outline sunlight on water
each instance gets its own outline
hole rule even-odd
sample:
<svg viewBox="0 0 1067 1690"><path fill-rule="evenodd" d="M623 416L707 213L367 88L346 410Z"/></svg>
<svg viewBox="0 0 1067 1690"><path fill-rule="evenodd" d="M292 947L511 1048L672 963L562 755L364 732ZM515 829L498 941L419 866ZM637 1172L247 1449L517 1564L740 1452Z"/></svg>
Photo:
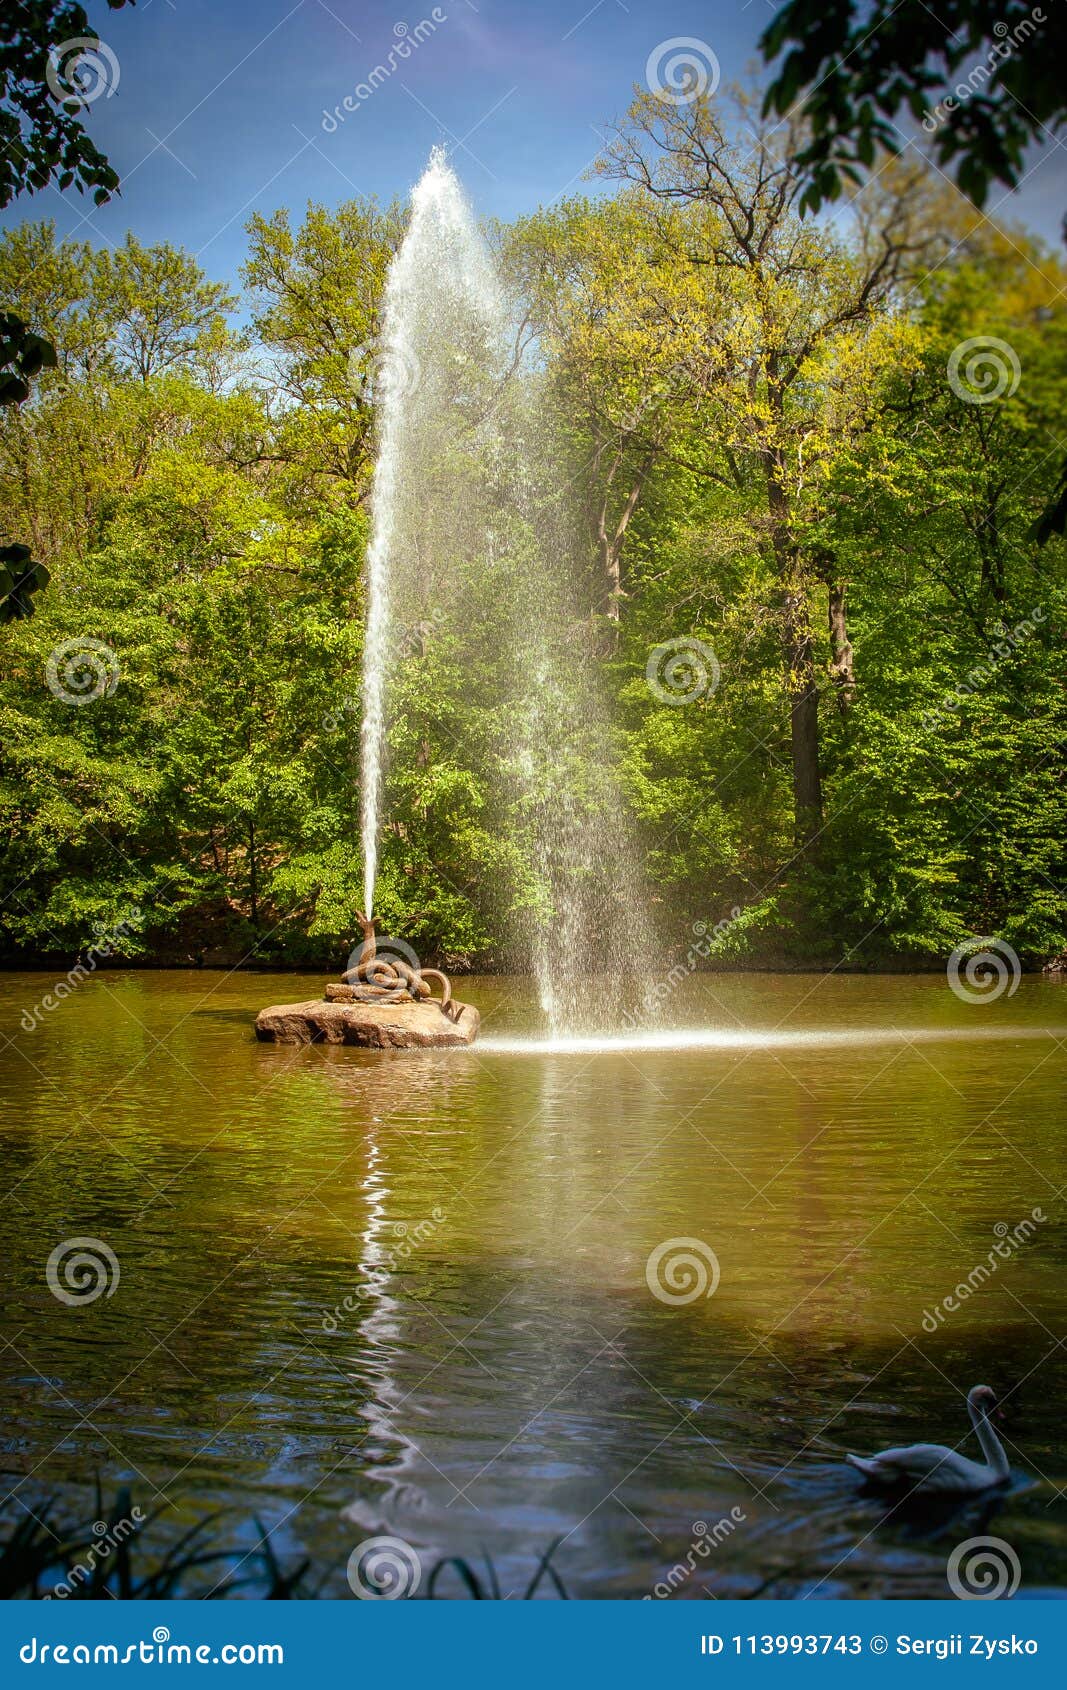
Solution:
<svg viewBox="0 0 1067 1690"><path fill-rule="evenodd" d="M559 1054L590 1055L604 1053L705 1050L762 1050L971 1042L975 1041L1056 1039L1060 1036L1052 1029L1030 1028L993 1028L975 1031L937 1028L902 1029L887 1027L858 1030L832 1029L822 1031L673 1029L621 1035L532 1038L481 1037L477 1051L536 1056Z"/></svg>

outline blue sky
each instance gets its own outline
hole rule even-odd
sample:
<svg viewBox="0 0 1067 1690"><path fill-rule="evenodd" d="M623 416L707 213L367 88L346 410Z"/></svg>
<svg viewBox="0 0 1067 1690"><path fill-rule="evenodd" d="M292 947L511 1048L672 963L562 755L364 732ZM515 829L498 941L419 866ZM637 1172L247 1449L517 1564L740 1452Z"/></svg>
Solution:
<svg viewBox="0 0 1067 1690"><path fill-rule="evenodd" d="M508 217L581 189L605 123L621 113L662 43L681 36L705 43L728 82L755 64L757 37L776 8L772 0L457 0L276 0L143 0L117 14L90 0L86 9L118 63L117 87L92 103L90 130L124 179L121 198L95 211L78 194L49 191L15 202L2 221L52 217L61 235L117 244L130 227L142 241L169 240L199 254L209 274L234 280L245 251L244 225L251 213L288 205L298 215L309 198L332 205L353 194L406 195L435 143L445 143L479 213ZM1021 194L1007 198L999 213L1028 223L1055 243L1067 198L1067 148L1050 146L1036 161ZM331 130L322 118L365 83L376 65L388 67L391 47L395 68ZM405 38L410 49L405 60L394 51Z"/></svg>

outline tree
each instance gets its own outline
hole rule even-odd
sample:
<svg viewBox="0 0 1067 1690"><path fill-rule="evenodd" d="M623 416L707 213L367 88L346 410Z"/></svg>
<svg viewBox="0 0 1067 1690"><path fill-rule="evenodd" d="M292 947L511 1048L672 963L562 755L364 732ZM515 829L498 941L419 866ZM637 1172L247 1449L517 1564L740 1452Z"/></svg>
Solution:
<svg viewBox="0 0 1067 1690"><path fill-rule="evenodd" d="M118 187L118 176L89 138L79 117L85 89L79 77L85 62L100 48L99 38L91 29L83 8L66 0L10 0L0 14L0 209L24 192L37 190L55 181L61 190L75 185L79 192L92 191L97 204L104 203ZM10 309L0 313L0 406L19 404L28 396L30 380L56 362L51 344ZM0 548L0 622L30 618L34 610L34 595L48 583L48 570L33 561L29 548L17 543ZM107 0L111 10L121 9L127 0Z"/></svg>
<svg viewBox="0 0 1067 1690"><path fill-rule="evenodd" d="M404 538L398 549L394 703L377 907L424 957L524 967L521 932L541 925L559 886L577 887L592 921L560 928L560 949L585 960L629 941L634 900L613 896L620 829L605 770L622 771L666 945L740 908L711 952L810 965L940 956L975 933L998 933L1035 963L1067 951L1065 553L1027 538L1067 425L1064 270L1019 230L999 231L937 177L892 161L835 223L798 216L797 133L734 137L719 108L668 111L657 101L632 117L607 168L628 173L617 193L555 207L500 233L525 339L488 356L479 323L452 329L440 360L438 315L420 318ZM271 959L318 964L343 955L361 877L356 841L363 594L380 284L398 228L365 208L254 229L255 309L272 341L260 359L225 325L229 296L183 252L131 243L104 256L33 221L0 238L0 295L56 349L25 402L0 414L0 509L53 575L31 625L0 631L0 897L7 957L40 960L145 912L123 948L161 961ZM692 695L667 697L649 653L687 643L717 662ZM991 334L1006 363L994 394L956 349ZM798 803L797 766L813 742L823 820Z"/></svg>
<svg viewBox="0 0 1067 1690"><path fill-rule="evenodd" d="M588 601L593 612L617 625L626 593L623 583L623 552L628 531L645 488L695 394L685 361L702 304L692 279L662 244L643 197L636 192L605 201L571 200L518 222L506 235L505 257L524 302L526 323L551 374L545 388L558 440L570 443L594 561Z"/></svg>
<svg viewBox="0 0 1067 1690"><path fill-rule="evenodd" d="M767 123L752 131L750 102L741 98L739 119L750 124L743 143L728 133L720 108L704 96L675 104L640 95L599 167L603 173L637 185L659 208L659 239L678 267L701 276L705 295L702 328L694 344L678 346L683 367L699 372L704 417L714 427L726 470L735 477L751 464L762 482L764 502L760 531L773 556L779 595L779 618L788 696L797 842L808 844L818 835L823 810L819 750L819 691L812 593L818 582L827 588L835 660L847 690L852 684L842 584L823 545L804 543L817 527L819 493L837 453L863 425L870 408L873 372L900 356L908 333L890 307L904 258L917 243L904 207L897 204L878 228L865 227L851 244L800 219L796 208L805 180L795 161L801 135L795 124L776 134Z"/></svg>
<svg viewBox="0 0 1067 1690"><path fill-rule="evenodd" d="M873 164L877 148L897 153L905 137L894 121L903 109L925 131L938 163L954 167L960 188L981 206L993 180L1016 187L1029 145L1043 144L1067 116L1067 96L1060 68L1067 53L1067 10L1053 0L1051 17L1025 0L945 0L934 9L914 0L789 0L763 34L761 47L768 62L785 52L785 60L767 91L764 109L784 115L803 94L803 111L812 133L798 155L798 163L811 172L803 203L812 209L840 194L842 175L855 179ZM970 74L953 87L954 77L964 66Z"/></svg>
<svg viewBox="0 0 1067 1690"><path fill-rule="evenodd" d="M787 54L765 97L765 110L785 114L799 102L811 133L797 153L797 165L809 174L800 207L812 211L841 194L843 177L857 183L874 164L879 147L895 154L907 139L895 120L904 111L917 123L938 164L954 169L960 188L981 208L993 180L1013 189L1019 182L1028 146L1045 144L1067 118L1067 93L1061 68L1067 57L1067 8L1053 0L1051 16L1026 0L945 0L934 9L920 0L789 0L763 35L761 45L766 60ZM1035 522L1035 536L1042 542L1067 531L1067 462L1063 463L1057 492ZM966 66L969 72L954 84L952 79Z"/></svg>
<svg viewBox="0 0 1067 1690"><path fill-rule="evenodd" d="M287 212L281 210L268 219L256 214L249 223L250 249L243 275L255 305L254 326L263 344L277 356L273 372L285 399L285 412L279 419L277 450L292 467L304 490L339 484L359 501L368 496L373 462L373 389L378 356L379 309L388 265L403 235L404 218L396 203L382 210L372 199L356 199L331 211L309 203L303 224L294 232Z"/></svg>
<svg viewBox="0 0 1067 1690"><path fill-rule="evenodd" d="M1063 353L1065 318L1052 274L1042 304L1032 253L1014 253L1014 278L986 254L940 271L927 284L921 361L909 371L886 374L878 420L839 466L833 484L832 536L838 554L854 558L865 683L850 721L830 735L828 762L836 809L821 878L810 892L819 927L862 937L872 926L902 950L944 953L974 932L1000 934L1022 954L1042 959L1060 954L1067 939L1067 902L1061 892L1067 819L1062 769L1065 722L1062 623L1065 583L1062 542L1039 550L1028 536L1043 495L1045 467L1062 439L1067 408ZM978 326L1020 358L1028 378L1016 392L1006 352L1000 389L945 379L946 364L962 339Z"/></svg>
<svg viewBox="0 0 1067 1690"><path fill-rule="evenodd" d="M79 192L91 191L97 204L104 203L118 188L118 176L87 134L81 119L87 89L80 78L85 71L90 82L94 73L93 59L102 46L82 7L67 0L11 0L0 16L0 207L24 192L39 190L54 181L61 190L75 185ZM111 10L121 10L128 0L106 0Z"/></svg>
<svg viewBox="0 0 1067 1690"><path fill-rule="evenodd" d="M227 330L226 316L238 302L224 285L207 280L194 258L164 242L147 249L129 233L122 247L105 249L95 255L91 285L94 306L103 333L107 334L115 367L144 383L168 371L195 366L207 376L214 377L213 361L226 353L233 354L238 346Z"/></svg>
<svg viewBox="0 0 1067 1690"><path fill-rule="evenodd" d="M227 329L226 313L234 303L224 286L208 281L193 259L166 244L146 249L130 236L118 249L95 252L84 242L56 242L52 223L28 223L0 237L0 290L53 347L53 364L42 371L32 401L0 414L0 482L4 487L4 520L10 531L27 535L44 566L52 568L61 556L84 556L107 502L145 470L157 443L186 426L185 411L204 408L204 390L217 390L225 373L232 389L241 341ZM257 446L245 436L235 447L254 454ZM182 385L182 377L196 377L194 388Z"/></svg>

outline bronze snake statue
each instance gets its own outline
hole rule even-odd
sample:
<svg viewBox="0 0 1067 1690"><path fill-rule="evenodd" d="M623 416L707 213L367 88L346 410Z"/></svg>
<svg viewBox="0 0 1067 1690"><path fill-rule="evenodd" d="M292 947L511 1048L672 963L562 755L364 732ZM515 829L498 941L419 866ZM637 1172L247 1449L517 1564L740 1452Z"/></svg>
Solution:
<svg viewBox="0 0 1067 1690"><path fill-rule="evenodd" d="M356 915L363 934L363 942L359 949L359 961L344 971L342 978L345 984L363 984L378 989L386 1001L403 1001L407 996L417 1001L434 1001L448 1019L454 1019L451 982L443 972L411 965L399 957L377 957L376 921L357 910ZM442 996L434 1000L430 980L440 981Z"/></svg>

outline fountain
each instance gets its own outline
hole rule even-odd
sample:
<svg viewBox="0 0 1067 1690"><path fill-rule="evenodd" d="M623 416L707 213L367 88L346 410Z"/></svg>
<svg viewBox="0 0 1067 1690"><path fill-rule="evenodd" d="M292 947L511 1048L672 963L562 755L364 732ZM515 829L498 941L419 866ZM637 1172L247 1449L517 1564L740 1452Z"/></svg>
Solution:
<svg viewBox="0 0 1067 1690"><path fill-rule="evenodd" d="M376 377L380 443L373 484L362 692L360 829L364 876L363 938L341 980L327 988L324 1000L264 1010L256 1024L259 1037L289 1041L315 1039L373 1045L469 1043L478 1030L478 1011L452 1001L450 983L401 942L376 938L375 899L391 870L380 863L388 722L410 705L420 683L410 662L413 628L444 630L452 670L462 676L462 710L479 745L489 794L485 831L521 866L501 920L532 965L548 1030L554 1037L610 1031L630 1021L647 979L651 946L613 770L616 757L591 661L587 569L565 469L545 413L542 372L516 349L515 318L487 246L443 152L436 148L413 194L410 223L387 276Z"/></svg>
<svg viewBox="0 0 1067 1690"><path fill-rule="evenodd" d="M480 1020L477 1009L453 1000L450 981L440 971L423 968L409 947L389 940L381 954L374 915L386 743L387 700L398 657L395 629L427 597L417 566L426 466L452 428L455 353L467 340L480 347L488 341L497 308L495 283L487 253L443 153L437 149L414 192L409 227L389 270L384 294L377 370L379 441L372 491L373 528L367 556L367 610L362 685L360 826L366 914L356 912L363 936L339 982L327 986L323 1000L268 1007L256 1018L257 1037L274 1042L347 1042L376 1048L470 1044ZM431 980L440 984L441 997L434 998Z"/></svg>
<svg viewBox="0 0 1067 1690"><path fill-rule="evenodd" d="M480 1018L477 1009L452 999L451 981L440 971L426 968L399 955L378 955L375 922L361 911L356 914L364 936L338 983L327 985L323 999L270 1007L260 1012L256 1022L256 1035L264 1041L302 1044L316 1042L351 1044L371 1048L439 1047L469 1044L477 1034ZM434 998L431 980L440 984L441 997Z"/></svg>

